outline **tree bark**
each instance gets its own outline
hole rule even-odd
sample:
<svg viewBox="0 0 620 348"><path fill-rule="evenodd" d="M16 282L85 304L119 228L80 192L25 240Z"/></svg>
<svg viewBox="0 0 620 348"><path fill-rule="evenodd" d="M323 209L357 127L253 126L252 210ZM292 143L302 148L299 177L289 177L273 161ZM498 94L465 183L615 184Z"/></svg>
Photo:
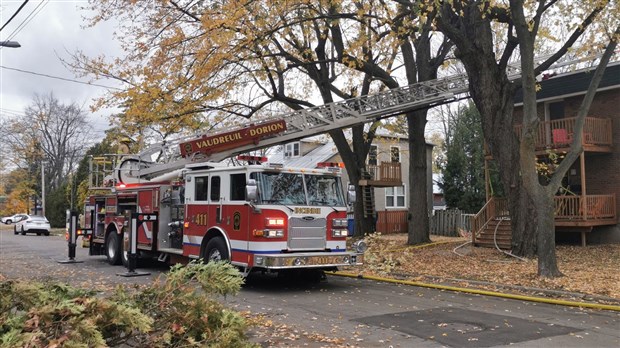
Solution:
<svg viewBox="0 0 620 348"><path fill-rule="evenodd" d="M491 154L498 162L502 181L507 198L511 221L513 254L529 257L534 256L536 248L535 227L537 215L533 207L532 199L523 188L519 165L519 142L514 131L513 109L514 85L508 79L505 69L497 64L493 44L493 36L489 18L483 18L476 4L467 5L462 16L453 12L449 4L443 4L439 24L442 31L453 41L457 48L456 55L462 62L468 75L470 94L483 119L483 135Z"/></svg>
<svg viewBox="0 0 620 348"><path fill-rule="evenodd" d="M407 244L412 245L426 243L430 243L430 229L428 199L427 171L428 167L427 164L426 143L424 135L425 130L427 110L410 112L407 116L407 122L409 131L408 138L408 147L410 155L409 166L408 170L409 176L408 190L410 199L408 219L408 237Z"/></svg>

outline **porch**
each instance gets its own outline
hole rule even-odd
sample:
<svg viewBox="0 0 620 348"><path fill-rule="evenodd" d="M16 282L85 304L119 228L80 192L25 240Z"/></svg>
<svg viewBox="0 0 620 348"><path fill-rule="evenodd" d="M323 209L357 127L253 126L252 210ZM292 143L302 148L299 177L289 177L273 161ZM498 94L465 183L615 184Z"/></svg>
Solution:
<svg viewBox="0 0 620 348"><path fill-rule="evenodd" d="M401 162L382 162L378 165L368 164L366 169L366 173L363 174L364 178L359 181L360 186L389 187L402 186Z"/></svg>
<svg viewBox="0 0 620 348"><path fill-rule="evenodd" d="M549 121L541 121L535 143L535 147L538 155L542 155L546 154L548 150L554 150L560 152L567 152L571 145L575 136L575 130L576 118L563 118ZM582 144L585 152L597 152L608 153L612 152L612 121L608 118L586 117L582 133ZM520 140L522 136L522 125L518 125L514 127Z"/></svg>
<svg viewBox="0 0 620 348"><path fill-rule="evenodd" d="M586 233L591 231L596 226L613 225L619 223L616 208L616 197L614 193L607 195L583 195L559 196L555 197L555 226L556 232L581 232L581 245L586 246ZM482 209L471 219L472 233L472 244L482 246L492 246L496 244L503 249L511 249L510 218L506 199L491 197Z"/></svg>

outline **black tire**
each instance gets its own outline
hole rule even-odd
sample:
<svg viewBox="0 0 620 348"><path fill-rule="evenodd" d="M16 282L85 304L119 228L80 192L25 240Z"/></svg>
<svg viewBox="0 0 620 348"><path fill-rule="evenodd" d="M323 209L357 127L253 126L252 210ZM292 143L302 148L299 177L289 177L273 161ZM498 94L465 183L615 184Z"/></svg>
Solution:
<svg viewBox="0 0 620 348"><path fill-rule="evenodd" d="M229 259L228 250L225 241L222 237L215 237L210 240L207 244L204 250L203 256L203 260L207 263L213 261L228 261Z"/></svg>
<svg viewBox="0 0 620 348"><path fill-rule="evenodd" d="M11 224L12 222L12 220L8 220L4 223L7 224Z"/></svg>
<svg viewBox="0 0 620 348"><path fill-rule="evenodd" d="M41 232L36 232L37 236L40 236L41 234Z"/></svg>
<svg viewBox="0 0 620 348"><path fill-rule="evenodd" d="M17 228L18 227L14 226L14 234L17 235L18 233Z"/></svg>
<svg viewBox="0 0 620 348"><path fill-rule="evenodd" d="M22 225L21 229L21 233L22 235L26 235L26 231L24 229Z"/></svg>
<svg viewBox="0 0 620 348"><path fill-rule="evenodd" d="M117 265L121 264L122 245L120 236L114 231L110 232L106 241L105 249L105 253L107 258L108 263L112 265Z"/></svg>
<svg viewBox="0 0 620 348"><path fill-rule="evenodd" d="M46 236L49 236L50 234L50 232L48 231L46 232L44 232L45 237Z"/></svg>

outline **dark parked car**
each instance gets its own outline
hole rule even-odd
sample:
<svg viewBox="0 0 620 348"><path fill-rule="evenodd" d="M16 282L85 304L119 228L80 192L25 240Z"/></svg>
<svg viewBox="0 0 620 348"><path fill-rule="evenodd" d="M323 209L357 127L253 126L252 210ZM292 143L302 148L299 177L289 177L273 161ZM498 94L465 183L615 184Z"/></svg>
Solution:
<svg viewBox="0 0 620 348"><path fill-rule="evenodd" d="M23 236L27 233L35 233L38 235L45 234L43 235L49 236L51 227L49 221L43 216L28 215L26 219L19 221L15 226L14 233L18 234L20 231Z"/></svg>

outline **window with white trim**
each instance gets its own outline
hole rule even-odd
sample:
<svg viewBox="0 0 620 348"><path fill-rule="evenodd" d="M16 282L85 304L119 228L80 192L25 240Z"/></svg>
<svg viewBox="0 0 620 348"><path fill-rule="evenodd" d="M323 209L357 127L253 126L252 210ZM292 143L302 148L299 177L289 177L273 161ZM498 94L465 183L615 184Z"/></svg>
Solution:
<svg viewBox="0 0 620 348"><path fill-rule="evenodd" d="M399 147L393 146L389 148L391 149L390 150L391 162L400 162L400 151Z"/></svg>
<svg viewBox="0 0 620 348"><path fill-rule="evenodd" d="M292 143L288 143L284 145L284 158L300 157L300 144L299 142L296 142Z"/></svg>
<svg viewBox="0 0 620 348"><path fill-rule="evenodd" d="M398 186L396 187L389 187L385 189L385 196L386 208L404 208L406 203L405 190L405 186Z"/></svg>
<svg viewBox="0 0 620 348"><path fill-rule="evenodd" d="M376 166L377 164L378 149L376 145L371 145L369 150L368 157L368 164Z"/></svg>

